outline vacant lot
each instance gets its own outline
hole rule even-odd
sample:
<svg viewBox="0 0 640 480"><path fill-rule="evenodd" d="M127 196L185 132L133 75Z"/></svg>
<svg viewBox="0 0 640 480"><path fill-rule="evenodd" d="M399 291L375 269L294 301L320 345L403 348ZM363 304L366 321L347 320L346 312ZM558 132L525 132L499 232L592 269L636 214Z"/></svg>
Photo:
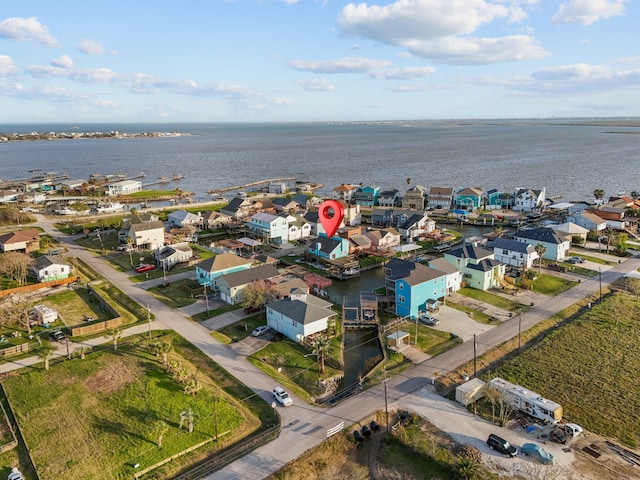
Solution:
<svg viewBox="0 0 640 480"><path fill-rule="evenodd" d="M174 348L169 354L169 361L178 362L187 374L202 384L202 388L196 395L187 395L181 382L162 365L160 357L154 355L147 339L127 344L118 348L88 355L84 360L76 359L56 364L47 372L40 368L23 371L4 380L3 385L12 408L23 431L41 479L109 479L132 478L136 463L142 469L198 443L224 434L218 443L211 442L202 448L154 472L154 478L171 478L179 468L239 439L261 427L261 419L265 422L274 421L273 414L266 402L242 403L235 399L250 397L250 391L239 385L223 370L175 334L168 334L158 340L171 342ZM181 413L189 409L194 413L194 429L192 433L180 427Z"/></svg>
<svg viewBox="0 0 640 480"><path fill-rule="evenodd" d="M640 333L640 304L626 294L613 294L569 324L550 333L538 344L514 358L492 372L492 376L500 376L534 391L563 405L565 417L599 434L614 437L631 446L637 446L640 429L640 383L638 375L640 368L640 352L637 343Z"/></svg>

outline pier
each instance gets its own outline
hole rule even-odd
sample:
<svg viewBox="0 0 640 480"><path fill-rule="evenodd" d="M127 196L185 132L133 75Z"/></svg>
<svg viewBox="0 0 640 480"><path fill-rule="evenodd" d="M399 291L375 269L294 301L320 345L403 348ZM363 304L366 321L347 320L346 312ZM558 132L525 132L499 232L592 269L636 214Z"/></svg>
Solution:
<svg viewBox="0 0 640 480"><path fill-rule="evenodd" d="M211 195L221 194L222 193L236 190L240 190L260 185L277 182L289 182L297 180L295 177L284 177L280 178L269 179L251 182L240 185L222 188L208 191L207 193Z"/></svg>

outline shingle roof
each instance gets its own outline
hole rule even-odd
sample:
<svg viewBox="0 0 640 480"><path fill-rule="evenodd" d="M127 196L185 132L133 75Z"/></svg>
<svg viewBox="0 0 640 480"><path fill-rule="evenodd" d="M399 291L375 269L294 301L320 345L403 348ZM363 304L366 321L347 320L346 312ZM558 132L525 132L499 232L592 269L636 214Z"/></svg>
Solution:
<svg viewBox="0 0 640 480"><path fill-rule="evenodd" d="M483 248L475 246L471 244L465 243L459 248L447 252L447 255L449 255L460 258L483 259L492 256L493 252Z"/></svg>
<svg viewBox="0 0 640 480"><path fill-rule="evenodd" d="M220 278L230 287L236 287L249 284L253 281L260 280L264 280L279 275L278 270L272 265L263 265L261 266L223 275Z"/></svg>
<svg viewBox="0 0 640 480"><path fill-rule="evenodd" d="M46 255L37 258L35 264L38 270L54 265L59 265L68 266L68 264L59 258Z"/></svg>
<svg viewBox="0 0 640 480"><path fill-rule="evenodd" d="M552 244L563 244L566 240L562 238L551 228L545 227L538 228L529 230L520 230L516 232L513 236L516 238L521 238L535 242L542 242Z"/></svg>
<svg viewBox="0 0 640 480"><path fill-rule="evenodd" d="M268 304L268 307L286 317L291 319L297 323L305 325L327 318L334 317L336 313L328 309L317 306L310 303L306 303L300 300L287 298Z"/></svg>
<svg viewBox="0 0 640 480"><path fill-rule="evenodd" d="M209 272L214 272L226 270L234 267L250 265L252 262L232 253L222 253L198 263L196 267Z"/></svg>
<svg viewBox="0 0 640 480"><path fill-rule="evenodd" d="M487 243L487 248L498 248L512 251L522 253L531 253L536 250L534 247L527 243L505 238L497 238L492 241Z"/></svg>
<svg viewBox="0 0 640 480"><path fill-rule="evenodd" d="M162 221L158 220L159 221L152 221L137 223L132 224L131 227L134 232L140 232L158 229L164 229L164 225Z"/></svg>

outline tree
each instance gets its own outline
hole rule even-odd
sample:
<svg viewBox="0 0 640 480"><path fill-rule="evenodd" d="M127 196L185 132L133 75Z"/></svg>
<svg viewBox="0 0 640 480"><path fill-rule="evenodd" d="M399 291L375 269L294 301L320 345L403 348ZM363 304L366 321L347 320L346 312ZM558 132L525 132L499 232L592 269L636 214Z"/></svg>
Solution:
<svg viewBox="0 0 640 480"><path fill-rule="evenodd" d="M257 280L250 283L245 290L245 300L243 304L245 307L252 306L260 306L278 298L279 294L273 283L263 280Z"/></svg>
<svg viewBox="0 0 640 480"><path fill-rule="evenodd" d="M637 303L640 299L640 279L636 278L628 278L627 283L627 288L635 297Z"/></svg>
<svg viewBox="0 0 640 480"><path fill-rule="evenodd" d="M316 336L312 343L313 350L313 354L316 355L320 374L324 374L325 370L325 356L330 353L332 349L331 345L330 340L326 335L320 335Z"/></svg>
<svg viewBox="0 0 640 480"><path fill-rule="evenodd" d="M55 349L50 342L46 341L42 341L41 347L38 352L38 358L44 361L44 365L45 371L49 371L49 361L53 354Z"/></svg>
<svg viewBox="0 0 640 480"><path fill-rule="evenodd" d="M14 323L25 328L30 335L31 331L31 315L33 304L31 300L25 296L21 295L13 294L8 297L8 299L3 303L4 311L3 319L7 319L9 323Z"/></svg>
<svg viewBox="0 0 640 480"><path fill-rule="evenodd" d="M406 179L407 186L408 185L410 185L412 181L412 180L410 177Z"/></svg>
<svg viewBox="0 0 640 480"><path fill-rule="evenodd" d="M184 427L186 427L189 433L192 433L194 429L195 420L200 416L193 412L191 408L186 409L188 410L183 410L179 415L180 419L179 426L180 430Z"/></svg>
<svg viewBox="0 0 640 480"><path fill-rule="evenodd" d="M154 427L154 432L156 436L156 443L158 447L162 447L163 438L164 434L169 430L169 426L166 422L159 420L155 422Z"/></svg>
<svg viewBox="0 0 640 480"><path fill-rule="evenodd" d="M601 189L595 189L593 192L593 194L596 200L599 201L603 199L605 194L605 191Z"/></svg>
<svg viewBox="0 0 640 480"><path fill-rule="evenodd" d="M86 355L91 352L91 347L87 346L80 346L74 350L74 354L78 356L81 359L85 359Z"/></svg>
<svg viewBox="0 0 640 480"><path fill-rule="evenodd" d="M616 252L620 254L624 254L627 251L628 247L627 242L628 238L628 234L624 233L617 235L616 244Z"/></svg>
<svg viewBox="0 0 640 480"><path fill-rule="evenodd" d="M513 407L507 402L503 393L499 390L487 384L483 388L484 395L491 404L492 408L492 416L493 422L496 422L496 412L497 414L497 418L499 426L504 426L507 422L510 416L513 411Z"/></svg>
<svg viewBox="0 0 640 480"><path fill-rule="evenodd" d="M459 460L451 469L452 476L456 480L473 480L478 479L481 471L481 464L474 460L466 457Z"/></svg>
<svg viewBox="0 0 640 480"><path fill-rule="evenodd" d="M541 274L542 261L543 257L546 252L546 248L543 244L539 243L537 244L536 244L534 248L539 257L538 263L539 269L539 274Z"/></svg>
<svg viewBox="0 0 640 480"><path fill-rule="evenodd" d="M501 238L504 236L505 230L503 226L497 226L494 230L494 232L497 238Z"/></svg>
<svg viewBox="0 0 640 480"><path fill-rule="evenodd" d="M172 351L173 347L172 343L169 341L165 341L163 342L158 342L154 343L152 347L153 351L156 356L162 356L162 365L167 365L168 359L168 354Z"/></svg>
<svg viewBox="0 0 640 480"><path fill-rule="evenodd" d="M11 280L15 281L20 285L24 285L31 267L32 259L24 253L18 252L8 252L0 256L0 274L3 274Z"/></svg>
<svg viewBox="0 0 640 480"><path fill-rule="evenodd" d="M106 335L105 334L105 338L110 339L112 343L114 351L115 350L117 350L118 344L118 340L122 337L123 333L124 332L120 329L110 329Z"/></svg>

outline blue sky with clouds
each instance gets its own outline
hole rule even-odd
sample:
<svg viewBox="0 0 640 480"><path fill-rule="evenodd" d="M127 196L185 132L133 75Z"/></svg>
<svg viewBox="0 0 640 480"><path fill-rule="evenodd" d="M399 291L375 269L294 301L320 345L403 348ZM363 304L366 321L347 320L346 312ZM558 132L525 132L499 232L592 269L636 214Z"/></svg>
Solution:
<svg viewBox="0 0 640 480"><path fill-rule="evenodd" d="M107 2L23 0L3 3L0 16L0 123L72 122L181 122L353 121L415 119L640 116L640 3L627 0L392 0L362 3L298 0L182 0L112 0Z"/></svg>

